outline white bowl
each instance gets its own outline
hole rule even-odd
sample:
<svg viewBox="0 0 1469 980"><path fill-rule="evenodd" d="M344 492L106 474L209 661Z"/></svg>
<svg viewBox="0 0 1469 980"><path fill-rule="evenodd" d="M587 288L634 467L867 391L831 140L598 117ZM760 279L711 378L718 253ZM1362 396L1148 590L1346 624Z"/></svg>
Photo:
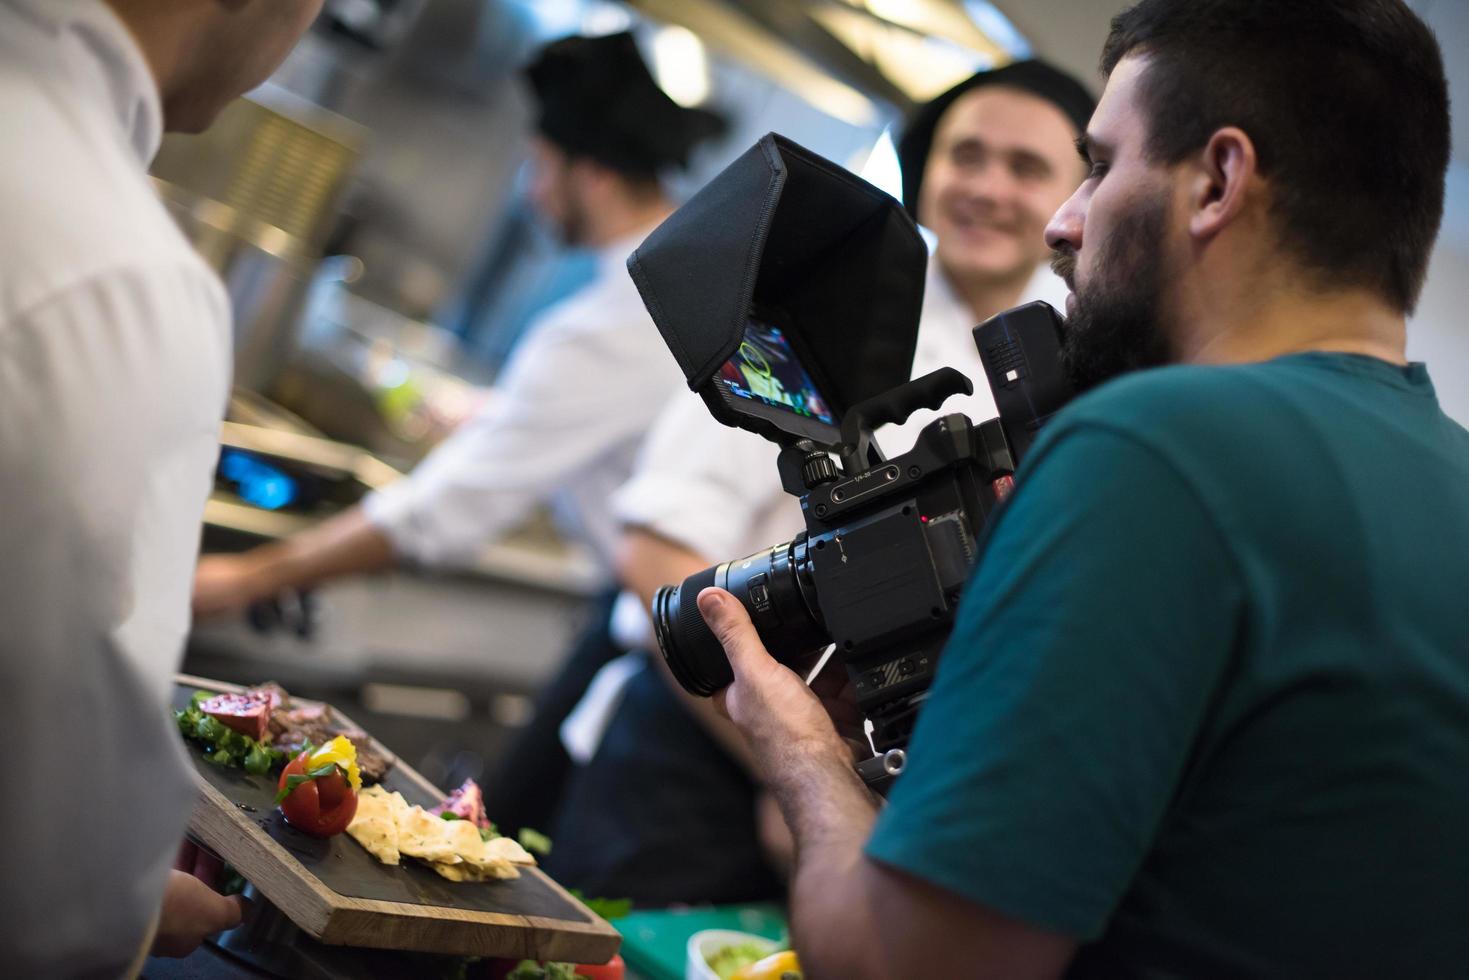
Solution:
<svg viewBox="0 0 1469 980"><path fill-rule="evenodd" d="M754 934L732 930L710 929L695 933L688 941L685 980L718 980L718 974L708 966L706 957L724 947L732 945L754 944L765 950L764 956L782 949L779 943Z"/></svg>

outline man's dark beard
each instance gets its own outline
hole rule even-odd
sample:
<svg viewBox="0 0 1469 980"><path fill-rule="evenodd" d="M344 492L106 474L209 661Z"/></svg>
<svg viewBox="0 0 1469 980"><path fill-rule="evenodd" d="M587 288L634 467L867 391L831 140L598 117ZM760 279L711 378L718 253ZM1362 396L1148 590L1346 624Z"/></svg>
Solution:
<svg viewBox="0 0 1469 980"><path fill-rule="evenodd" d="M1074 288L1075 300L1061 348L1062 364L1078 394L1126 372L1167 363L1171 359L1159 308L1163 275L1160 267L1168 204L1159 196L1120 223L1102 245L1095 266L1084 289L1074 286L1075 253L1068 247L1054 254L1051 267Z"/></svg>

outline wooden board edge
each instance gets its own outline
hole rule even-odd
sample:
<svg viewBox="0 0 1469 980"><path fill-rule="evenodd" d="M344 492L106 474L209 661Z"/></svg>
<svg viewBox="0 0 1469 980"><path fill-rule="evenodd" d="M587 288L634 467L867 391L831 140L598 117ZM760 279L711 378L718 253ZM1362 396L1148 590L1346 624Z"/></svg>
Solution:
<svg viewBox="0 0 1469 980"><path fill-rule="evenodd" d="M270 836L251 830L252 817L238 809L200 775L195 773L198 794L189 823L189 831L200 842L230 864L268 900L304 931L318 939L324 932L342 898L306 871L292 854ZM298 874L282 873L280 869L294 865L301 869Z"/></svg>
<svg viewBox="0 0 1469 980"><path fill-rule="evenodd" d="M593 964L606 963L620 948L624 937L619 931L604 920L583 925L568 923L564 920L527 916L524 921L533 928L554 930L543 943L543 959Z"/></svg>
<svg viewBox="0 0 1469 980"><path fill-rule="evenodd" d="M174 683L221 693L240 693L248 688L237 684L209 679L177 672L174 676Z"/></svg>
<svg viewBox="0 0 1469 980"><path fill-rule="evenodd" d="M558 882L553 879L538 867L522 868L522 873L530 873L537 877L550 889L565 901L569 903L585 914L590 924L616 931L608 922L589 908L576 896L572 894Z"/></svg>
<svg viewBox="0 0 1469 980"><path fill-rule="evenodd" d="M426 906L378 899L354 897L331 893L335 896L334 909L339 911L388 915L403 919L418 919L451 921L484 926L523 926L529 923L574 932L598 935L609 935L617 931L604 921L594 916L595 921L581 922L548 916L531 916L518 913L489 911L441 906Z"/></svg>
<svg viewBox="0 0 1469 980"><path fill-rule="evenodd" d="M497 925L468 919L424 919L407 911L412 907L399 906L406 914L398 915L378 909L343 909L336 912L320 940L325 944L388 949L414 949L429 946L440 955L483 956L511 959L529 958L586 963L605 963L621 946L621 936L613 930L609 933L568 930L563 921L501 916L515 921Z"/></svg>
<svg viewBox="0 0 1469 980"><path fill-rule="evenodd" d="M327 944L388 949L432 948L434 952L447 955L529 958L591 963L605 962L620 948L622 936L609 926L572 923L556 919L467 911L453 917L427 916L415 906L365 900L351 900L349 905L336 909L319 940Z"/></svg>

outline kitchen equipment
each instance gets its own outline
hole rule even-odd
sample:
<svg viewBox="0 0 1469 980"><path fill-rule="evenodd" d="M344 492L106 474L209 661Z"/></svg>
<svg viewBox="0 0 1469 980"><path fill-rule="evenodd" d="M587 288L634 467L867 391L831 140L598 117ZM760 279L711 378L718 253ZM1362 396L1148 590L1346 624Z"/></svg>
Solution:
<svg viewBox="0 0 1469 980"><path fill-rule="evenodd" d="M152 168L155 185L171 214L202 255L224 280L234 316L235 381L247 387L267 392L291 354L296 324L308 287L334 227L342 196L366 137L362 128L301 100L267 89L229 105L208 132L195 136L167 136Z"/></svg>

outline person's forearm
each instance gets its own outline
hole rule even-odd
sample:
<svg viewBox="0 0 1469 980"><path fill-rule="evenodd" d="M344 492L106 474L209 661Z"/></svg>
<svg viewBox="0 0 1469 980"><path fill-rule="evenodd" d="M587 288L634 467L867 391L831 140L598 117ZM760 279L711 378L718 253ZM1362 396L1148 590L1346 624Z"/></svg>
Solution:
<svg viewBox="0 0 1469 980"><path fill-rule="evenodd" d="M664 585L681 583L685 578L705 568L709 563L698 553L650 531L633 527L624 533L618 558L618 571L621 582L639 598L645 610L651 610L654 595ZM754 778L759 778L756 761L745 740L736 727L718 712L708 698L697 698L684 691L662 658L654 651L659 670L664 681L690 714L711 737Z"/></svg>
<svg viewBox="0 0 1469 980"><path fill-rule="evenodd" d="M369 572L392 566L396 558L389 538L369 520L361 506L355 506L287 539L260 547L249 553L256 585L253 590L260 598L291 588L307 588L345 575Z"/></svg>
<svg viewBox="0 0 1469 980"><path fill-rule="evenodd" d="M708 563L699 553L650 530L640 527L631 527L624 530L619 543L616 561L618 577L624 587L635 594L646 610L650 610L657 591L665 585L678 585L687 577L703 569Z"/></svg>
<svg viewBox="0 0 1469 980"><path fill-rule="evenodd" d="M761 747L757 752L770 775L768 783L796 840L796 865L790 897L793 943L800 956L805 976L814 980L827 977L856 978L882 975L879 926L865 887L863 848L875 821L878 803L855 771L844 745L838 740L828 744Z"/></svg>

